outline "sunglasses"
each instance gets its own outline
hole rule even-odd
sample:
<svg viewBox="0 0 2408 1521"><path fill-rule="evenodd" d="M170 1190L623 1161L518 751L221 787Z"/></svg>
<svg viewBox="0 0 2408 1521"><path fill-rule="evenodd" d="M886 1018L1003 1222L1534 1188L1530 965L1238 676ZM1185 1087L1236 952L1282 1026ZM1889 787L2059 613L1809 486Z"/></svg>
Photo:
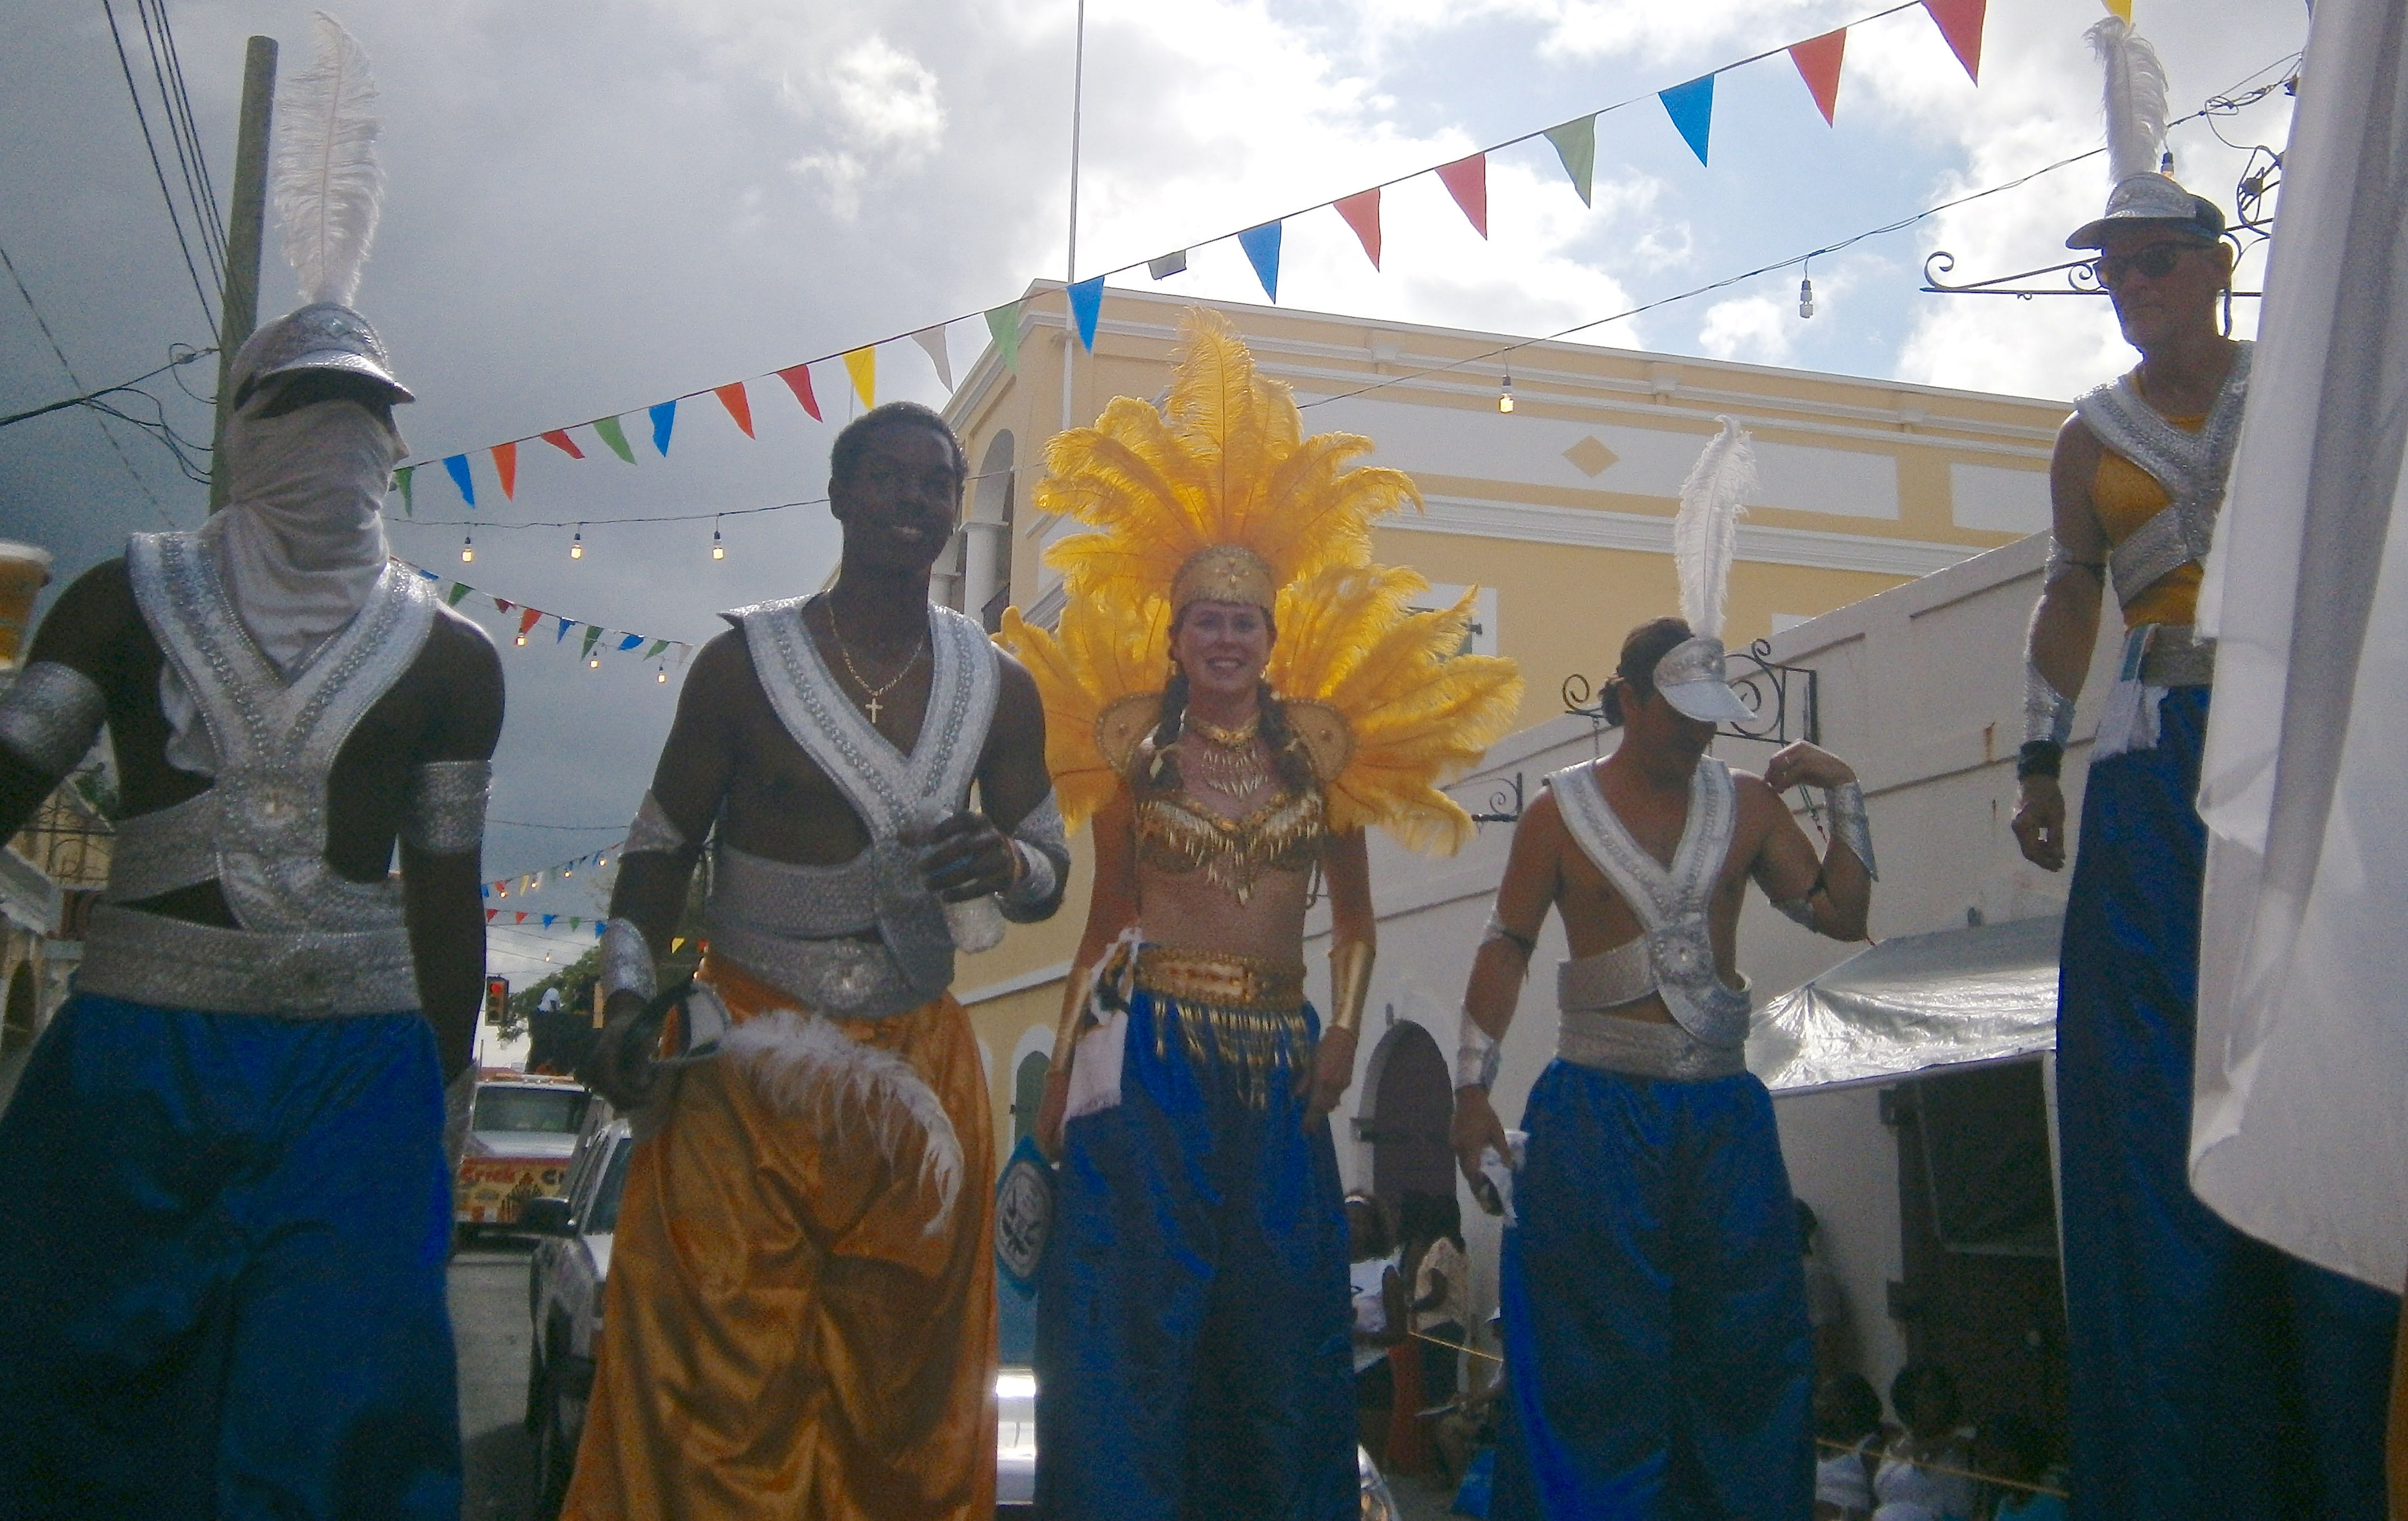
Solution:
<svg viewBox="0 0 2408 1521"><path fill-rule="evenodd" d="M2154 280L2166 278L2173 271L2182 253L2199 246L2177 240L2163 240L2130 253L2103 255L2094 261L2093 267L2102 288L2113 289L2123 284L2131 274L2138 273Z"/></svg>

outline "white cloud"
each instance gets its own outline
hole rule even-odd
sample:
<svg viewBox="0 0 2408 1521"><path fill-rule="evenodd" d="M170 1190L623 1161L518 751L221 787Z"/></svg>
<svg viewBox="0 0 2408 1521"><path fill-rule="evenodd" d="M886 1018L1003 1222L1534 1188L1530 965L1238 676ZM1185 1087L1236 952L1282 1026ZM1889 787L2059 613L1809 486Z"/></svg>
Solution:
<svg viewBox="0 0 2408 1521"><path fill-rule="evenodd" d="M1727 299L1710 307L1698 338L1710 357L1768 365L1784 365L1791 361L1795 351L1788 325L1795 321L1794 307L1786 310L1767 296L1750 296Z"/></svg>

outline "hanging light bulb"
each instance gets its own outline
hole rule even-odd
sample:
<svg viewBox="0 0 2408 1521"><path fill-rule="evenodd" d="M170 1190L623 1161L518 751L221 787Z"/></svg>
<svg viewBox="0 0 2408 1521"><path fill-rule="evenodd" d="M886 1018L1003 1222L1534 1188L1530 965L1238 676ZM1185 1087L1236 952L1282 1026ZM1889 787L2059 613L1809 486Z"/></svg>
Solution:
<svg viewBox="0 0 2408 1521"><path fill-rule="evenodd" d="M474 562L473 538L471 535L464 535L464 541L461 556L462 563L470 563Z"/></svg>
<svg viewBox="0 0 2408 1521"><path fill-rule="evenodd" d="M598 669L600 664L598 655L594 655L589 658L589 669Z"/></svg>
<svg viewBox="0 0 2408 1521"><path fill-rule="evenodd" d="M523 631L515 635L515 644L520 647L525 646L527 642L526 634Z"/></svg>
<svg viewBox="0 0 2408 1521"><path fill-rule="evenodd" d="M1810 319L1815 314L1815 305L1810 275L1801 279L1799 296L1799 313L1801 319Z"/></svg>
<svg viewBox="0 0 2408 1521"><path fill-rule="evenodd" d="M721 532L715 522L711 549L711 555L714 560L723 560L726 557Z"/></svg>
<svg viewBox="0 0 2408 1521"><path fill-rule="evenodd" d="M1511 414L1514 409L1514 400L1510 371L1503 376L1501 389L1497 403L1497 409L1501 414Z"/></svg>
<svg viewBox="0 0 2408 1521"><path fill-rule="evenodd" d="M656 683L666 684L666 673L665 663L656 669Z"/></svg>
<svg viewBox="0 0 2408 1521"><path fill-rule="evenodd" d="M582 559L584 553L581 538L581 524L573 535L569 556L573 560Z"/></svg>

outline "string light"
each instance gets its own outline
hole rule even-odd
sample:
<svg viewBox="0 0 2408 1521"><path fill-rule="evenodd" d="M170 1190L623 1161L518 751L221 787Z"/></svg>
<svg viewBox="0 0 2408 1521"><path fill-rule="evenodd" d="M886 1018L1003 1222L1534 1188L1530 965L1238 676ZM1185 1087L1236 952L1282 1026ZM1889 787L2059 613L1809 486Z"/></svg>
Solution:
<svg viewBox="0 0 2408 1521"><path fill-rule="evenodd" d="M726 555L722 536L717 520L714 520L714 529L712 538L711 555L714 560L724 560Z"/></svg>
<svg viewBox="0 0 2408 1521"><path fill-rule="evenodd" d="M1801 319L1811 319L1815 313L1815 305L1811 279L1811 260L1805 265L1799 294L1799 313Z"/></svg>
<svg viewBox="0 0 2408 1521"><path fill-rule="evenodd" d="M589 658L589 668L594 669L598 669L600 664L598 655L594 655Z"/></svg>
<svg viewBox="0 0 2408 1521"><path fill-rule="evenodd" d="M1512 414L1515 406L1510 371L1503 376L1501 388L1497 404L1497 409L1501 414Z"/></svg>
<svg viewBox="0 0 2408 1521"><path fill-rule="evenodd" d="M522 647L525 646L527 642L526 633L520 631L515 638L516 646Z"/></svg>
<svg viewBox="0 0 2408 1521"><path fill-rule="evenodd" d="M461 556L462 563L472 563L475 559L472 535L464 535L464 541Z"/></svg>
<svg viewBox="0 0 2408 1521"><path fill-rule="evenodd" d="M573 560L582 559L584 552L581 538L581 524L573 536L568 556Z"/></svg>
<svg viewBox="0 0 2408 1521"><path fill-rule="evenodd" d="M656 670L656 684L666 684L666 669L664 662Z"/></svg>

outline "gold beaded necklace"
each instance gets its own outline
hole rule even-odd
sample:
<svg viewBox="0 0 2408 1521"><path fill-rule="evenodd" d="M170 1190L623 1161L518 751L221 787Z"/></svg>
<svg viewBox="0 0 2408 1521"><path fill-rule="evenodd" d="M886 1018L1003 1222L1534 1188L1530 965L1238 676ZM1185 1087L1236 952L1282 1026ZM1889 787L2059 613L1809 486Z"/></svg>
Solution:
<svg viewBox="0 0 2408 1521"><path fill-rule="evenodd" d="M1258 713L1235 728L1223 727L1191 716L1184 719L1185 727L1200 743L1189 753L1201 780L1213 788L1232 797L1249 796L1269 780L1270 772L1259 743L1260 717Z"/></svg>

